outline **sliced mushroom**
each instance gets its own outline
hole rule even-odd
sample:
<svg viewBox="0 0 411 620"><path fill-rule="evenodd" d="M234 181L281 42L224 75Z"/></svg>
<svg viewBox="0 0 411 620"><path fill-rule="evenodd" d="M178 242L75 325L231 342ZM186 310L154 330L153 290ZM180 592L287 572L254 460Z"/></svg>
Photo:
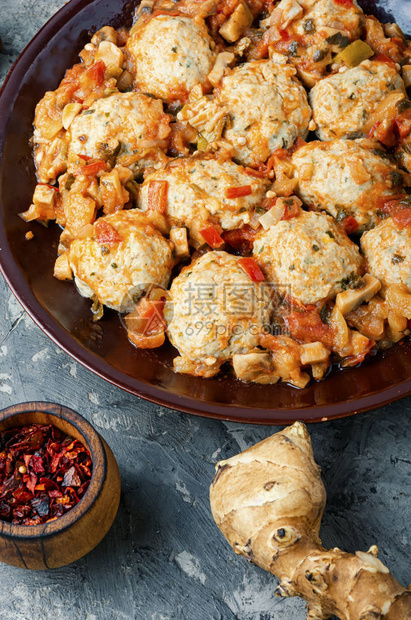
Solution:
<svg viewBox="0 0 411 620"><path fill-rule="evenodd" d="M275 369L271 355L269 353L261 351L251 352L252 353L234 355L232 359L233 367L237 378L247 382L251 381L256 383L265 384L276 384L280 378Z"/></svg>
<svg viewBox="0 0 411 620"><path fill-rule="evenodd" d="M174 247L175 255L181 258L189 256L189 250L187 234L187 229L183 227L179 228L175 227L170 230L170 240L174 243Z"/></svg>
<svg viewBox="0 0 411 620"><path fill-rule="evenodd" d="M213 68L208 75L208 79L211 84L215 87L222 79L227 68L235 59L234 54L229 52L223 52L218 54Z"/></svg>
<svg viewBox="0 0 411 620"><path fill-rule="evenodd" d="M111 42L115 44L117 41L117 33L115 29L109 26L105 26L95 33L90 42L97 47L103 41L107 41Z"/></svg>
<svg viewBox="0 0 411 620"><path fill-rule="evenodd" d="M304 10L297 0L282 0L276 8L282 10L282 18L281 25L282 29L286 29L291 22L303 16Z"/></svg>
<svg viewBox="0 0 411 620"><path fill-rule="evenodd" d="M129 35L132 36L140 27L144 23L146 18L152 13L155 4L155 0L142 0L138 7L136 11L135 20L134 24L130 30Z"/></svg>
<svg viewBox="0 0 411 620"><path fill-rule="evenodd" d="M109 41L102 41L99 45L95 58L96 61L103 60L105 64L108 71L112 74L118 74L114 76L117 77L122 73L121 68L123 64L124 58L123 52L113 43Z"/></svg>
<svg viewBox="0 0 411 620"><path fill-rule="evenodd" d="M52 188L54 187L48 185L38 184L35 189L33 199L34 204L39 205L48 205L53 206L55 202L56 192L56 188Z"/></svg>
<svg viewBox="0 0 411 620"><path fill-rule="evenodd" d="M54 268L54 277L60 280L72 280L73 274L70 264L68 251L57 257Z"/></svg>
<svg viewBox="0 0 411 620"><path fill-rule="evenodd" d="M404 35L401 29L398 24L394 23L385 23L387 24L383 24L383 29L386 36L390 38L398 37L400 38L404 38Z"/></svg>
<svg viewBox="0 0 411 620"><path fill-rule="evenodd" d="M250 10L244 0L240 0L240 1L236 8L227 21L223 24L219 30L220 35L226 40L231 43L233 43L238 40L247 28L250 27L253 21L253 16Z"/></svg>
<svg viewBox="0 0 411 620"><path fill-rule="evenodd" d="M402 77L404 81L405 87L408 89L411 85L411 65L407 64L409 65L404 65L402 68Z"/></svg>
<svg viewBox="0 0 411 620"><path fill-rule="evenodd" d="M77 115L81 112L82 108L82 104L78 103L69 103L64 107L62 117L63 129L68 130L72 122Z"/></svg>
<svg viewBox="0 0 411 620"><path fill-rule="evenodd" d="M336 298L336 306L344 316L345 315L352 311L363 303L369 301L381 288L381 282L373 276L369 274L365 274L363 278L365 284L363 287L356 289L349 289L338 294Z"/></svg>
<svg viewBox="0 0 411 620"><path fill-rule="evenodd" d="M301 350L300 357L302 365L311 364L318 364L327 361L331 352L320 342L314 342L301 345Z"/></svg>

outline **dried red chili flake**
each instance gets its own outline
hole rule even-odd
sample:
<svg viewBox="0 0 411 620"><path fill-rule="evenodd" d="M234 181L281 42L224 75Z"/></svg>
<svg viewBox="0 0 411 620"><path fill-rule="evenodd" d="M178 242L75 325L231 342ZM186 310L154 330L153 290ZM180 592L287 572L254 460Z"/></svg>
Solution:
<svg viewBox="0 0 411 620"><path fill-rule="evenodd" d="M60 517L77 504L85 493L89 485L92 473L92 463L90 453L81 442L68 436L52 425L31 424L27 426L10 429L0 432L0 520L20 525L33 525L42 524Z"/></svg>

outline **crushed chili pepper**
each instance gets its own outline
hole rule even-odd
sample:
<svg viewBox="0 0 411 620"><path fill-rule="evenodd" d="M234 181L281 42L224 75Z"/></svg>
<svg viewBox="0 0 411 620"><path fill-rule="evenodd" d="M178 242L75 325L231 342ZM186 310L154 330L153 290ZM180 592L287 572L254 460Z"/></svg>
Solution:
<svg viewBox="0 0 411 620"><path fill-rule="evenodd" d="M95 237L98 243L108 245L119 243L123 240L120 234L116 230L113 226L103 219L98 219L95 225Z"/></svg>
<svg viewBox="0 0 411 620"><path fill-rule="evenodd" d="M92 472L92 461L89 451L81 442L70 437L52 425L31 424L27 426L4 430L0 434L0 520L19 525L34 525L43 524L61 517L78 503L85 493L89 485Z"/></svg>
<svg viewBox="0 0 411 620"><path fill-rule="evenodd" d="M352 216L347 216L342 220L342 224L344 229L347 234L351 234L358 230L359 226L359 224L357 220Z"/></svg>

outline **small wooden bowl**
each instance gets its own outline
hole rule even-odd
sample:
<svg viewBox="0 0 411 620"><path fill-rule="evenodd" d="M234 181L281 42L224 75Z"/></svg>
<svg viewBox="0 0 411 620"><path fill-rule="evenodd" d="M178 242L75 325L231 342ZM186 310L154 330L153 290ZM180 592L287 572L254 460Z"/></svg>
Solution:
<svg viewBox="0 0 411 620"><path fill-rule="evenodd" d="M117 463L111 450L104 440L83 417L68 408L53 403L31 402L12 406L0 411L0 431L32 423L52 424L65 433L80 441L89 449L93 464L93 471L89 487L80 502L63 516L46 524L31 526L15 525L0 520L0 561L21 568L40 570L57 568L72 563L90 552L103 538L111 527L118 509L120 498L120 477Z"/></svg>

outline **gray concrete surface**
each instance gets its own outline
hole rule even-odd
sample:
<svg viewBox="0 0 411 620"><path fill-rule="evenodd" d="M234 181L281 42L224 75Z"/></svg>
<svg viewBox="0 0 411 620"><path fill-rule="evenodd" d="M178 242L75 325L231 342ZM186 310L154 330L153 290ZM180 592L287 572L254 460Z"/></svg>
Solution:
<svg viewBox="0 0 411 620"><path fill-rule="evenodd" d="M214 525L209 509L208 490L216 461L234 454L278 430L273 427L253 427L196 418L147 403L112 387L74 362L41 333L1 281L0 296L0 408L25 400L51 400L72 407L89 419L110 444L118 460L123 482L122 499L117 519L105 540L88 556L68 568L40 573L31 573L0 564L0 620L302 620L305 616L303 603L298 600L279 600L274 597L275 579L233 554ZM325 545L366 550L373 542L380 545L381 557L404 584L411 582L410 510L411 506L411 402L410 398L373 412L342 421L311 426L316 457L323 469L329 497L322 532ZM0 80L4 78L17 54L48 18L65 3L60 0L0 0L0 33L4 46L0 58Z"/></svg>

